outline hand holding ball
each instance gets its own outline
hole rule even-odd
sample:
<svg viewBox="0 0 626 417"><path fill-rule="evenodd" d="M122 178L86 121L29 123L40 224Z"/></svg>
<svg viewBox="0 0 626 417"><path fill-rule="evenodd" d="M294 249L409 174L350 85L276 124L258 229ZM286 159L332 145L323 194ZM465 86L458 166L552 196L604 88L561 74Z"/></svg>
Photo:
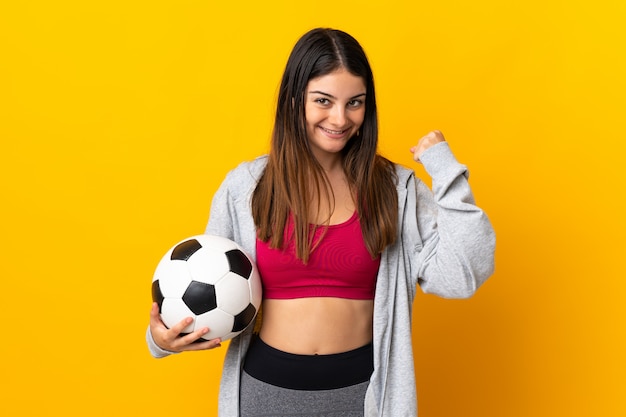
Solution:
<svg viewBox="0 0 626 417"><path fill-rule="evenodd" d="M235 242L222 237L210 235L199 235L183 240L170 249L159 262L152 280L152 299L158 304L161 318L166 327L170 328L187 317L193 317L193 322L184 329L182 333L190 333L205 326L211 330L200 339L211 340L219 337L223 342L239 334L252 323L260 307L262 295L261 281L255 263Z"/></svg>

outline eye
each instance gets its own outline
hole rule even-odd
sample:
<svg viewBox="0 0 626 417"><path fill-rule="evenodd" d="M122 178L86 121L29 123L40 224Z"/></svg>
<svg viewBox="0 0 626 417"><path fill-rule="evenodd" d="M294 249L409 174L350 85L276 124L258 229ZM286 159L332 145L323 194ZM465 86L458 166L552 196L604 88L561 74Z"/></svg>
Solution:
<svg viewBox="0 0 626 417"><path fill-rule="evenodd" d="M362 106L363 105L363 101L360 99L353 99L348 102L348 106L352 108L358 108Z"/></svg>
<svg viewBox="0 0 626 417"><path fill-rule="evenodd" d="M319 97L321 98L316 98L314 101L315 103L323 105L327 105L331 103L330 102L327 98Z"/></svg>

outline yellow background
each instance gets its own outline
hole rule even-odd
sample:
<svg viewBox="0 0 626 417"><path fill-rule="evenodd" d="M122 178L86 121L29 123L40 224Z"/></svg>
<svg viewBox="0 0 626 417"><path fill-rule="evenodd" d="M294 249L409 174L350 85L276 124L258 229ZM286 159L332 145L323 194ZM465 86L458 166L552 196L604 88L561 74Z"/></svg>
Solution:
<svg viewBox="0 0 626 417"><path fill-rule="evenodd" d="M487 211L498 233L497 272L473 299L450 301L420 294L416 299L414 333L420 417L617 416L626 415L625 306L626 302L624 173L626 41L624 1L423 1L317 2L135 1L60 1L1 2L0 9L0 159L1 209L0 315L1 415L215 415L220 364L224 350L181 355L158 361L149 356L143 340L150 306L150 278L161 255L177 240L204 231L211 196L228 169L267 150L277 86L289 51L299 36L314 26L338 27L352 33L364 45L374 68L379 98L382 153L402 164L413 165L408 148L430 129L442 129L459 160L469 165L477 201Z"/></svg>

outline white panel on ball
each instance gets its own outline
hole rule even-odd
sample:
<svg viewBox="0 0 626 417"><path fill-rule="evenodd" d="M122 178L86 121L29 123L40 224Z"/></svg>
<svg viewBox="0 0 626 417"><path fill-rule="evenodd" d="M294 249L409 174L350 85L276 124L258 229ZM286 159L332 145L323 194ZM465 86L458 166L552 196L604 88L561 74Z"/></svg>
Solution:
<svg viewBox="0 0 626 417"><path fill-rule="evenodd" d="M163 301L162 310L168 311L168 314L164 316L162 314L162 319L165 325L170 328L177 324L185 318L194 316L194 315L180 298L165 298ZM182 330L183 333L188 333L193 331L194 326L193 322Z"/></svg>
<svg viewBox="0 0 626 417"><path fill-rule="evenodd" d="M218 308L219 308L233 315L233 316L238 314L248 306L252 300L241 297L240 294L250 292L250 286L248 280L234 273L230 272L216 284L216 295Z"/></svg>
<svg viewBox="0 0 626 417"><path fill-rule="evenodd" d="M173 261L169 260L169 255L165 256L164 261L160 262L155 273L155 278L157 275L160 279L160 288L164 297L169 297L178 298L182 297L190 282L191 282L189 269L186 262L182 261Z"/></svg>
<svg viewBox="0 0 626 417"><path fill-rule="evenodd" d="M211 247L204 247L197 251L187 262L192 279L198 281L210 284L214 284L226 274L229 272L229 266L228 261L223 252ZM207 242L200 241L201 244L207 244Z"/></svg>
<svg viewBox="0 0 626 417"><path fill-rule="evenodd" d="M205 235L194 236L204 246L212 248L212 249L223 253L233 249L239 248L238 244L231 240L220 236L212 235L205 234Z"/></svg>
<svg viewBox="0 0 626 417"><path fill-rule="evenodd" d="M223 335L230 333L234 323L234 317L231 315L219 309L216 309L211 311L198 316L197 316L195 324L195 329L199 329L203 327L208 327L210 331L202 338L209 340L219 337L222 337L224 341Z"/></svg>

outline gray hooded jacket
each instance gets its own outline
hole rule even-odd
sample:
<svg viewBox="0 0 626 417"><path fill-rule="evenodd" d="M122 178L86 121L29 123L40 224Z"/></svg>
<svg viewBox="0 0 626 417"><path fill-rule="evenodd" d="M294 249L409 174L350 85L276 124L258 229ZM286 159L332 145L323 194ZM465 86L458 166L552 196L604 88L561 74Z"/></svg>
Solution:
<svg viewBox="0 0 626 417"><path fill-rule="evenodd" d="M365 417L416 417L417 407L411 331L412 305L417 285L425 292L448 298L468 298L494 271L495 234L486 214L476 206L467 180L468 172L465 166L457 162L447 143L443 142L433 146L423 153L420 159L432 180L432 191L409 170L400 166L395 167L398 177L397 190L399 206L399 236L395 243L383 251L377 279L374 306L374 369L365 398L364 413ZM251 195L266 164L267 157L261 157L249 162L243 163L229 173L214 196L206 233L223 236L238 242L254 259L256 231L250 208ZM218 406L220 417L238 417L239 383L243 360L251 339L252 325L240 335L230 341L223 368ZM162 357L172 353L161 349L154 343L148 328L147 343L153 356Z"/></svg>

